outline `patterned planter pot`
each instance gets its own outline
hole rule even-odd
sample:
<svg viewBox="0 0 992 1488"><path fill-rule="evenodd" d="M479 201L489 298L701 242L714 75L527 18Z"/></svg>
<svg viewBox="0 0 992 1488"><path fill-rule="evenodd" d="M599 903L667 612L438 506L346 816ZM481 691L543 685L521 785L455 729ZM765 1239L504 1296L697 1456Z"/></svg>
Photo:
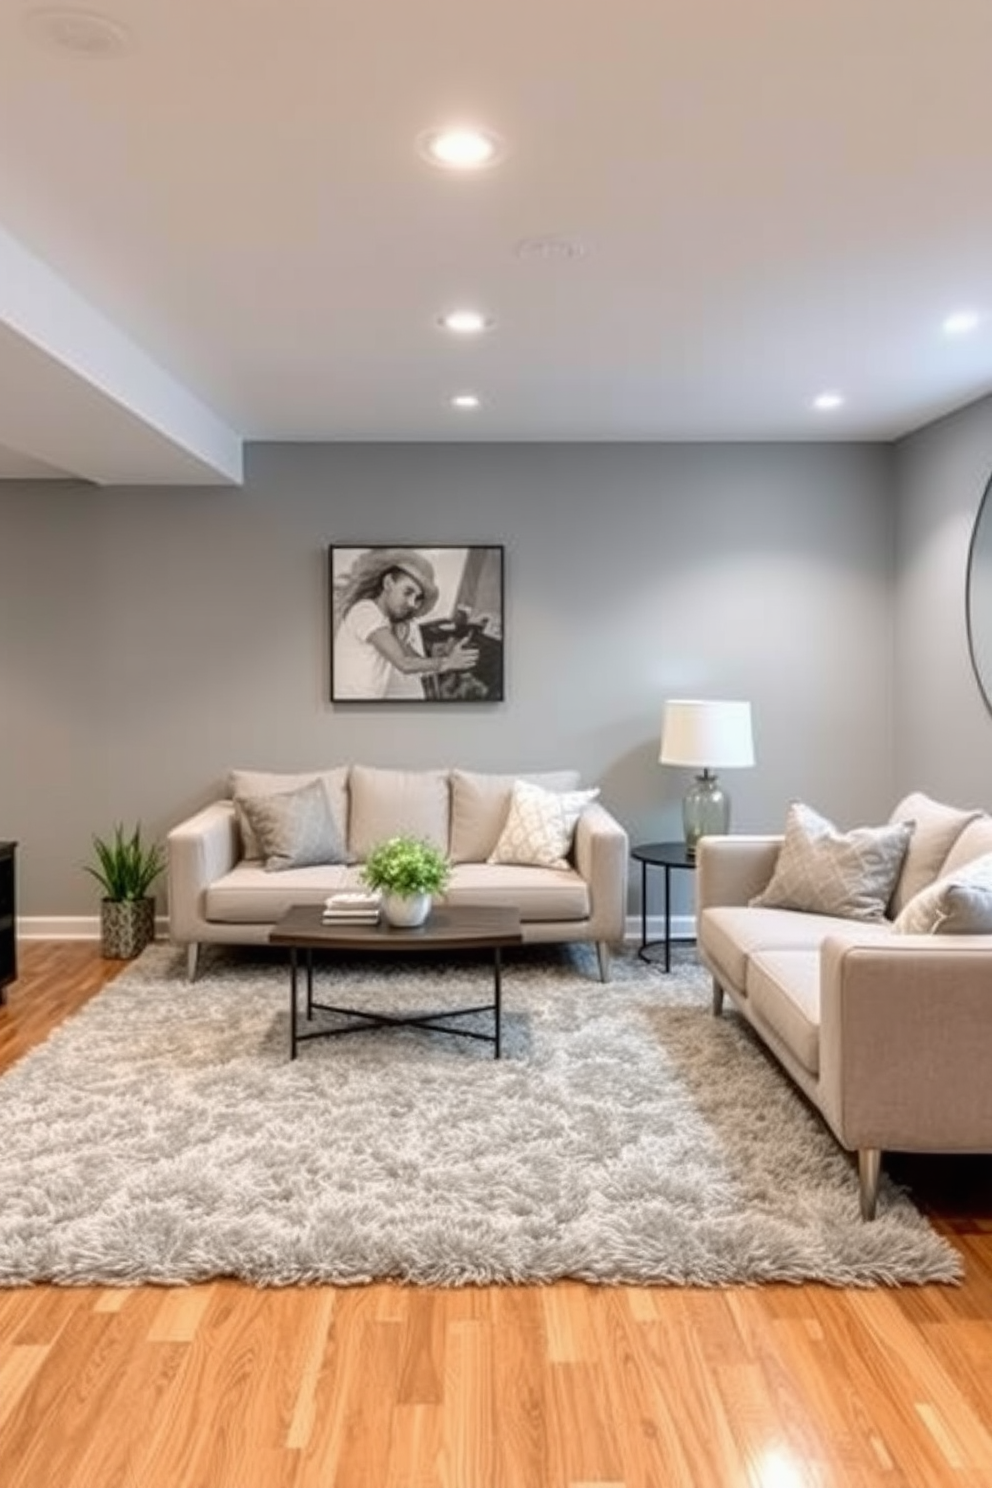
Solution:
<svg viewBox="0 0 992 1488"><path fill-rule="evenodd" d="M115 901L104 898L101 902L101 944L103 957L111 959L133 959L155 938L155 900L149 897L138 900Z"/></svg>

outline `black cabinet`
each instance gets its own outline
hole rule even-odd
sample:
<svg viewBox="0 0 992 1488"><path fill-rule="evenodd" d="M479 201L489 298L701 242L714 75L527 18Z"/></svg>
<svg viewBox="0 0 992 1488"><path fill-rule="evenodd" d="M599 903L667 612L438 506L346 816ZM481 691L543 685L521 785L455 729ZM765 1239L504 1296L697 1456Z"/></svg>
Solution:
<svg viewBox="0 0 992 1488"><path fill-rule="evenodd" d="M15 866L16 843L0 841L0 1005L6 1000L6 986L15 980L17 973Z"/></svg>

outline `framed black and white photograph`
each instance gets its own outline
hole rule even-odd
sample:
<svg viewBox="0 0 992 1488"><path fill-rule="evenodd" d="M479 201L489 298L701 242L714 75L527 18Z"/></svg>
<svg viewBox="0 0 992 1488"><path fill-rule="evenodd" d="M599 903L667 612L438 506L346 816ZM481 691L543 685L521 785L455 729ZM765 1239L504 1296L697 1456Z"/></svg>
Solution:
<svg viewBox="0 0 992 1488"><path fill-rule="evenodd" d="M423 546L379 545L328 547L331 606L331 702L427 701L443 703L500 702L504 697L503 546Z"/></svg>

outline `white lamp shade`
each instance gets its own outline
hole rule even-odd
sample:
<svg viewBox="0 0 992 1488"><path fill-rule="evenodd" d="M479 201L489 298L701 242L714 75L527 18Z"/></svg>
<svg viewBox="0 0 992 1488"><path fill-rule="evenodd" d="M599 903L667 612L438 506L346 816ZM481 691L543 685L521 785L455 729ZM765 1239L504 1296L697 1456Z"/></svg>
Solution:
<svg viewBox="0 0 992 1488"><path fill-rule="evenodd" d="M659 761L664 764L709 769L748 767L754 765L754 755L750 703L744 700L668 700L665 706Z"/></svg>

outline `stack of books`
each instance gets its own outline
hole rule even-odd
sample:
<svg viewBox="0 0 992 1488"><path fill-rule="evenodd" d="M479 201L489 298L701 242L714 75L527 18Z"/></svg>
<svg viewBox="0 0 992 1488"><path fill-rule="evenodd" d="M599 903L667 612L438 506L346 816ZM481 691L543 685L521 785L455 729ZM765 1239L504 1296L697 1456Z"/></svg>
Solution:
<svg viewBox="0 0 992 1488"><path fill-rule="evenodd" d="M322 915L322 923L377 923L380 915L380 893L372 891L351 890L334 893L325 900Z"/></svg>

